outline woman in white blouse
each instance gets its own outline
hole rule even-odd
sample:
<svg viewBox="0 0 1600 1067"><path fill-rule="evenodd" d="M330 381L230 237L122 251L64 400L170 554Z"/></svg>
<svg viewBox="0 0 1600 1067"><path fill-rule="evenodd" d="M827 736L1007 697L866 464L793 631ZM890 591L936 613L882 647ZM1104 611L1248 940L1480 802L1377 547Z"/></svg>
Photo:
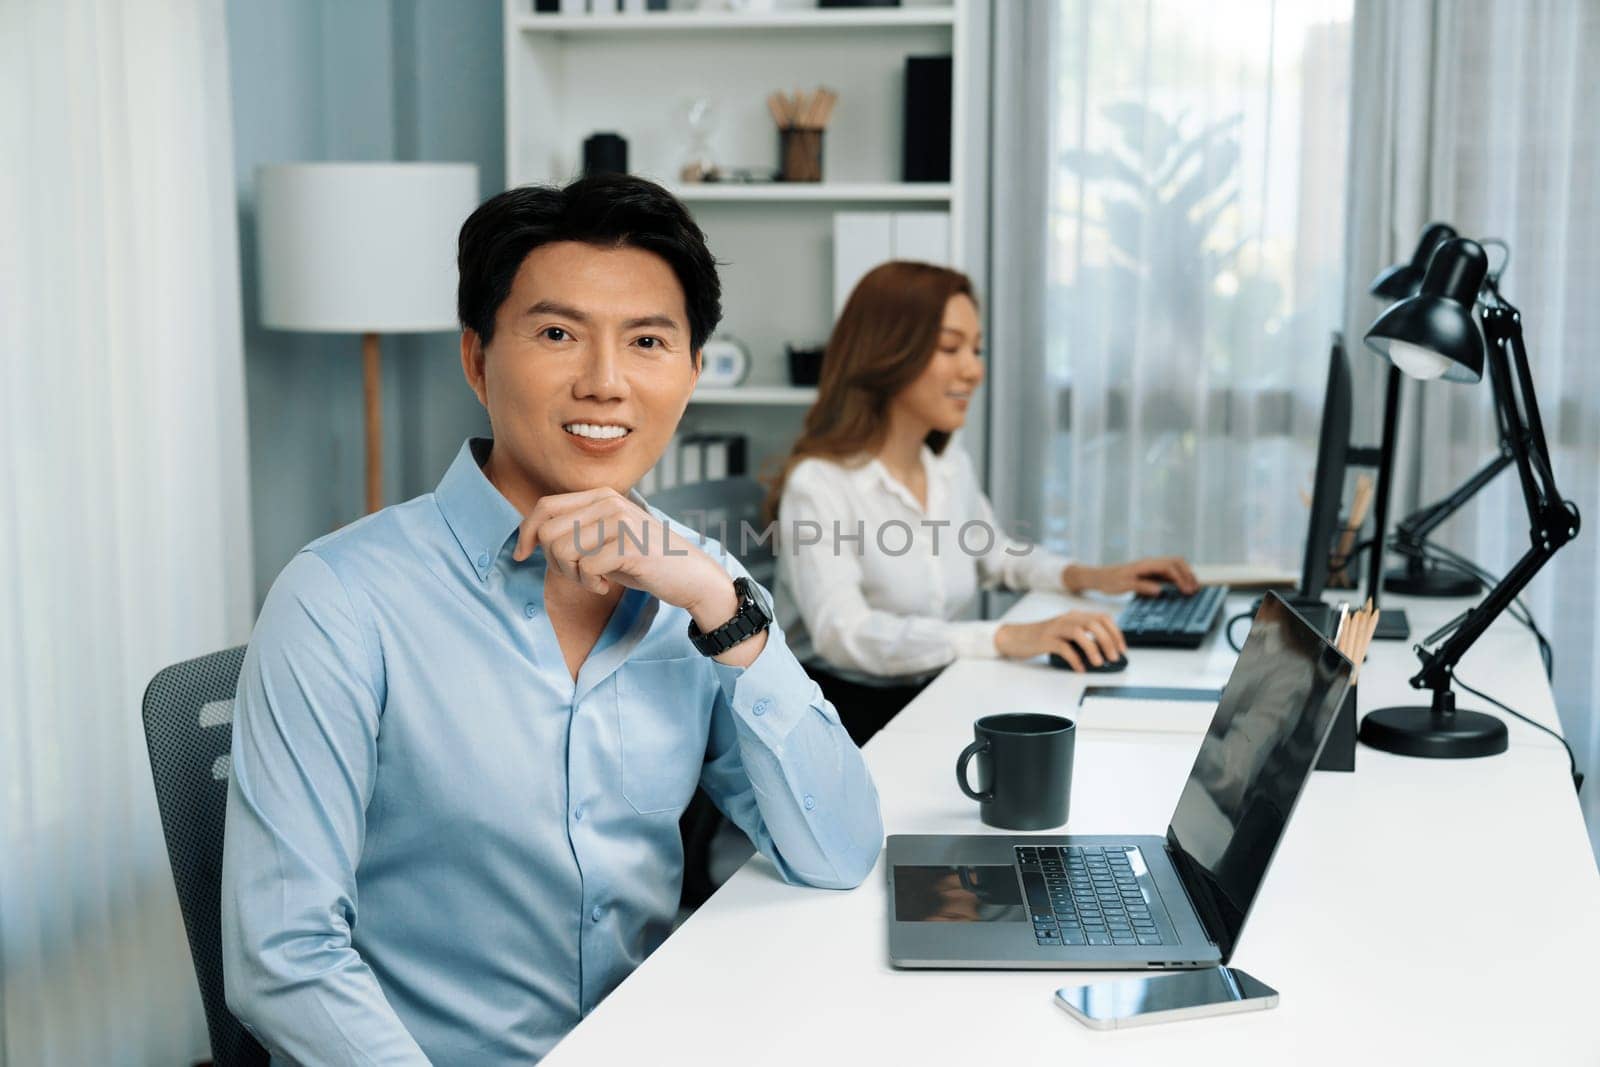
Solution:
<svg viewBox="0 0 1600 1067"><path fill-rule="evenodd" d="M1101 567L1083 565L1005 535L962 447L948 448L984 375L979 314L970 281L958 271L899 260L875 267L855 287L828 341L817 400L769 498L779 521L780 618L791 646L823 688L859 744L877 730L957 656L1027 658L1055 652L1076 670L1122 656L1127 644L1110 617L1100 612L1071 612L1029 625L959 620L980 588L1156 593L1165 581L1190 594L1198 585L1182 558L1159 558Z"/></svg>

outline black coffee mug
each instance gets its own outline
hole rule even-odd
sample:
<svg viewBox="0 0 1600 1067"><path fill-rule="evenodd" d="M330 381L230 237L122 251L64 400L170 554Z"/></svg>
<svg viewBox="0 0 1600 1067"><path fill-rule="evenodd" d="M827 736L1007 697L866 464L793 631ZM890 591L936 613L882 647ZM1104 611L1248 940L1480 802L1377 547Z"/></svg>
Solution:
<svg viewBox="0 0 1600 1067"><path fill-rule="evenodd" d="M1036 830L1061 826L1068 821L1076 723L1060 716L1035 713L1012 713L987 716L974 722L975 741L963 750L955 767L959 786L968 797L979 802L982 822L999 829ZM974 791L967 781L967 764L976 755L980 791Z"/></svg>

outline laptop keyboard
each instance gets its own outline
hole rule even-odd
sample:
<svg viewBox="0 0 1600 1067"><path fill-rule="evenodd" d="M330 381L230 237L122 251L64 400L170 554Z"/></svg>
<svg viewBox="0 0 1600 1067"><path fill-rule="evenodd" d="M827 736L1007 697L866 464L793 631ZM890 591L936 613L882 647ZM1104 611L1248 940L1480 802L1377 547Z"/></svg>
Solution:
<svg viewBox="0 0 1600 1067"><path fill-rule="evenodd" d="M1157 924L1141 891L1129 858L1132 847L1019 847L1015 850L1037 943L1043 946L1150 946L1163 944Z"/></svg>

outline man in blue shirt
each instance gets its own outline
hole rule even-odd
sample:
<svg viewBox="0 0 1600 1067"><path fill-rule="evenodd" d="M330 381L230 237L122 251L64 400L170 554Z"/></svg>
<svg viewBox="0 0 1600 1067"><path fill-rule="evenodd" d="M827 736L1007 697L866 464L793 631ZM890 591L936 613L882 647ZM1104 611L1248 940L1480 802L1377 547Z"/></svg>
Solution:
<svg viewBox="0 0 1600 1067"><path fill-rule="evenodd" d="M676 914L683 860L677 820L699 784L790 882L852 888L874 867L883 835L876 793L857 749L770 621L769 601L734 558L652 511L629 488L656 462L680 420L698 376L701 347L720 317L720 285L702 234L676 199L648 181L611 175L556 188L517 188L486 201L462 227L459 251L463 370L489 417L494 439L468 441L433 493L384 510L310 544L285 567L266 598L242 672L235 709L222 900L225 974L229 1007L281 1061L323 1064L526 1063L541 1057L664 939Z"/></svg>

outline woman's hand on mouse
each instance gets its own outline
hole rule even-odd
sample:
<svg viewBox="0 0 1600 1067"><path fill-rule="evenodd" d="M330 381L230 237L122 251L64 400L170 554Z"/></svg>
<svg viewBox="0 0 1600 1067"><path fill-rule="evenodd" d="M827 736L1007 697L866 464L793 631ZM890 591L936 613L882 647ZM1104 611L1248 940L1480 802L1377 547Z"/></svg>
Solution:
<svg viewBox="0 0 1600 1067"><path fill-rule="evenodd" d="M1087 665L1099 666L1107 659L1120 658L1127 649L1126 640L1109 615L1095 612L1070 612L1034 623L1001 625L995 636L995 648L1005 658L1024 659L1050 653L1060 655L1074 670L1083 671Z"/></svg>
<svg viewBox="0 0 1600 1067"><path fill-rule="evenodd" d="M1126 563L1096 567L1072 564L1063 569L1062 584L1067 591L1075 593L1091 590L1112 594L1131 592L1146 596L1160 596L1163 583L1172 583L1185 595L1191 595L1198 590L1199 584L1189 564L1181 556L1146 558Z"/></svg>

